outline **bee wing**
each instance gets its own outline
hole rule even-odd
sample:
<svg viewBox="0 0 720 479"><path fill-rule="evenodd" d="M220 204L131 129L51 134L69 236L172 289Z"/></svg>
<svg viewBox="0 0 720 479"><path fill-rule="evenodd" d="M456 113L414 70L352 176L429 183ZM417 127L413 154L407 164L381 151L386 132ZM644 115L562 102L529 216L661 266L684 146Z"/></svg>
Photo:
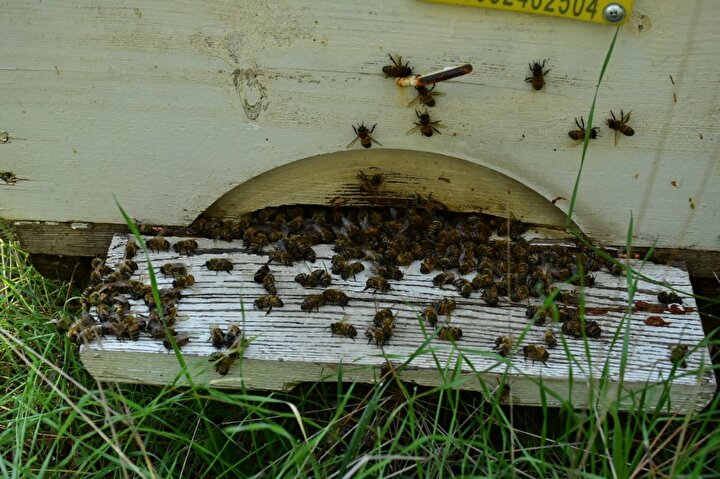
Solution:
<svg viewBox="0 0 720 479"><path fill-rule="evenodd" d="M408 130L406 134L409 134L407 135L414 133L421 125L417 124L419 125L417 125L409 130Z"/></svg>
<svg viewBox="0 0 720 479"><path fill-rule="evenodd" d="M368 137L369 137L371 141L380 146L384 146L382 144L372 137L373 136L368 135Z"/></svg>
<svg viewBox="0 0 720 479"><path fill-rule="evenodd" d="M432 126L438 128L447 128L447 126L439 122L441 121L439 119L438 121L432 122L431 123Z"/></svg>
<svg viewBox="0 0 720 479"><path fill-rule="evenodd" d="M618 133L619 133L617 129L614 131L615 135L614 142L615 146L617 146L618 140Z"/></svg>
<svg viewBox="0 0 720 479"><path fill-rule="evenodd" d="M408 102L408 107L412 105L418 101L420 100L420 95L417 95L409 104Z"/></svg>
<svg viewBox="0 0 720 479"><path fill-rule="evenodd" d="M359 139L361 137L357 136L346 146L346 149L348 149L352 147Z"/></svg>

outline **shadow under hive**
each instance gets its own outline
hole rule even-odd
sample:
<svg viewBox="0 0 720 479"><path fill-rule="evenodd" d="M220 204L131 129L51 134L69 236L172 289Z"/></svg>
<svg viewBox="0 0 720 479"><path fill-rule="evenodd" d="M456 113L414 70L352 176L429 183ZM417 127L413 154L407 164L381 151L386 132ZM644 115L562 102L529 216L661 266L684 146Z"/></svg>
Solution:
<svg viewBox="0 0 720 479"><path fill-rule="evenodd" d="M349 298L348 306L324 305L309 313L300 308L308 295L321 293L324 288L304 288L293 279L299 274L325 266L331 269L332 244L315 244L316 263L296 262L291 266L269 263L283 307L274 307L269 314L252 306L257 298L268 293L253 277L268 260L267 254L252 254L241 240L228 241L194 238L199 246L193 255L179 254L172 250L150 253L160 288L172 287L173 278L160 275L160 266L172 262L184 263L196 282L183 290L177 306L176 332L189 335L189 342L181 347L194 381L228 388L285 389L303 381L335 381L341 362L345 381L373 382L386 362L383 354L391 355L393 364L403 363L425 342L425 352L418 355L399 373L402 379L432 386L442 381L436 365L453 369L460 360L460 370L466 378L461 388L481 391L480 381L486 381L492 391L503 374L508 376L513 404L540 405L539 378L561 398L571 397L575 407L587 406L591 377L597 383L607 362L609 384L619 385L623 337L612 343L628 306L626 275L614 276L604 270L594 273L596 284L584 290L588 321L596 321L602 330L600 338L587 338L589 357L583 340L563 334L558 323L536 326L525 316L528 304L540 305L540 298L531 298L513 302L504 296L496 307L489 307L477 291L465 299L451 283L438 289L431 281L437 271L429 275L420 273L420 260L402 268L404 278L390 281L391 289L385 293L366 288L366 282L373 274L371 263L363 259L365 269L345 279L333 274L331 287L343 291ZM656 301L660 286L640 280L634 295L621 408L633 403L633 392L654 384L644 402L647 408L656 404L674 367L670 359L670 348L682 342L692 350L671 381L671 410L699 409L709 402L716 388L707 348L698 344L705 339L693 297L682 296L682 308L674 313ZM159 384L175 381L179 368L175 355L143 331L138 340L119 340L111 335L81 345L81 357L88 370L99 380ZM238 323L250 343L225 376L217 373L209 359L217 351L210 342L210 327L217 324L224 332L231 323ZM424 308L445 298L452 298L458 306L450 315L440 315L438 326L460 327L463 336L454 343L433 336L436 330L419 316ZM682 268L631 261L632 266L646 276L683 291L692 291L688 275ZM379 309L390 308L395 316L391 338L381 349L363 336ZM547 363L523 357L523 346L544 345L545 331L552 327L559 345L549 349ZM106 264L114 269L123 259L128 236L116 235L110 247ZM497 338L511 334L517 339L512 351L504 361L493 350ZM355 339L331 334L331 325L341 320L353 325L358 333ZM212 258L224 258L234 265L230 272L209 271L204 265ZM142 300L129 300L131 312L147 318L150 310ZM131 277L149 283L147 265L138 254L138 269ZM662 327L645 324L646 319L657 315L669 325ZM545 397L549 405L559 404L559 399L549 395ZM189 238L167 237L170 245ZM568 284L557 283L562 290L579 289ZM464 276L472 280L475 272Z"/></svg>

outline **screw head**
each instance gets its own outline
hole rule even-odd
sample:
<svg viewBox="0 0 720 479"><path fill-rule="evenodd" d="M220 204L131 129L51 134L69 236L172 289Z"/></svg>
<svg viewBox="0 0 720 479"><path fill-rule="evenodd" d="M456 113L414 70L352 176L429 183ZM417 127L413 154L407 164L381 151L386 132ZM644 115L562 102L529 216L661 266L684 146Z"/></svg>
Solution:
<svg viewBox="0 0 720 479"><path fill-rule="evenodd" d="M618 23L624 19L626 12L623 6L616 3L613 3L606 6L603 13L605 19L609 22L614 23Z"/></svg>

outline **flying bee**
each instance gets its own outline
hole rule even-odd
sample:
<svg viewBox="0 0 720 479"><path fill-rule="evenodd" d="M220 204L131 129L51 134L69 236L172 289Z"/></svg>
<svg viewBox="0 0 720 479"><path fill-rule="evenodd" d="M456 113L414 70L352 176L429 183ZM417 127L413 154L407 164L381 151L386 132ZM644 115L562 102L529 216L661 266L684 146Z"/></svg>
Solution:
<svg viewBox="0 0 720 479"><path fill-rule="evenodd" d="M659 302L666 305L675 303L678 304L682 304L682 298L678 296L675 292L670 292L662 291L656 296Z"/></svg>
<svg viewBox="0 0 720 479"><path fill-rule="evenodd" d="M424 274L429 274L434 270L437 263L437 258L433 255L428 255L422 260L420 267L420 272Z"/></svg>
<svg viewBox="0 0 720 479"><path fill-rule="evenodd" d="M227 375L236 358L231 354L227 354L220 352L213 352L209 357L209 362L215 362L214 366L217 373L223 376Z"/></svg>
<svg viewBox="0 0 720 479"><path fill-rule="evenodd" d="M438 314L434 306L426 306L423 310L422 315L423 319L427 321L430 326L435 327L438 321Z"/></svg>
<svg viewBox="0 0 720 479"><path fill-rule="evenodd" d="M440 120L432 121L431 122L429 113L426 111L421 113L416 109L416 115L420 123L414 122L416 126L410 129L406 134L412 134L418 129L420 129L421 134L427 137L431 137L434 131L439 134L442 133L437 129L446 127L440 124Z"/></svg>
<svg viewBox="0 0 720 479"><path fill-rule="evenodd" d="M533 89L540 90L544 87L545 83L544 75L545 75L551 71L550 69L543 71L545 65L545 61L544 59L541 65L538 61L528 65L532 73L532 76L525 79L525 82L532 84Z"/></svg>
<svg viewBox="0 0 720 479"><path fill-rule="evenodd" d="M434 92L435 84L429 89L425 86L416 85L415 88L419 94L407 105L410 106L419 101L424 105L428 107L433 107L437 104L433 96L441 96L445 93L438 92Z"/></svg>
<svg viewBox="0 0 720 479"><path fill-rule="evenodd" d="M518 302L523 300L529 297L530 291L528 287L524 285L521 285L511 290L510 295L510 299L514 302Z"/></svg>
<svg viewBox="0 0 720 479"><path fill-rule="evenodd" d="M497 338L496 337L494 350L498 351L498 355L499 354L504 357L507 357L511 354L515 339L514 335L511 334L506 336L501 336Z"/></svg>
<svg viewBox="0 0 720 479"><path fill-rule="evenodd" d="M575 122L579 129L577 130L572 130L568 132L569 137L574 140L579 141L584 140L586 131L584 120L581 115L580 122L575 117ZM598 136L598 127L593 127L589 133L589 139L596 139Z"/></svg>
<svg viewBox="0 0 720 479"><path fill-rule="evenodd" d="M242 335L242 332L239 325L234 322L228 325L227 330L225 334L225 347L231 348Z"/></svg>
<svg viewBox="0 0 720 479"><path fill-rule="evenodd" d="M619 132L626 136L633 136L635 132L627 123L630 119L630 111L626 116L621 108L620 118L618 120L614 115L613 111L610 111L612 118L606 119L607 126L615 131L615 145L617 145L618 133Z"/></svg>
<svg viewBox="0 0 720 479"><path fill-rule="evenodd" d="M341 321L335 322L330 325L331 332L333 336L336 335L347 337L354 341L357 335L357 331L355 327L346 320L344 317Z"/></svg>
<svg viewBox="0 0 720 479"><path fill-rule="evenodd" d="M373 294L377 292L386 293L391 289L391 286L387 279L381 276L374 276L369 278L366 282L366 286L363 290L373 289Z"/></svg>
<svg viewBox="0 0 720 479"><path fill-rule="evenodd" d="M155 252L163 251L167 251L170 247L170 243L166 239L160 235L154 237L147 240L146 243L149 249Z"/></svg>
<svg viewBox="0 0 720 479"><path fill-rule="evenodd" d="M270 294L258 297L254 302L255 308L262 310L268 308L266 315L270 313L273 307L283 307L284 305L282 300L276 295Z"/></svg>
<svg viewBox="0 0 720 479"><path fill-rule="evenodd" d="M497 307L499 303L499 292L497 286L491 286L484 289L481 298L488 306L493 307Z"/></svg>
<svg viewBox="0 0 720 479"><path fill-rule="evenodd" d="M361 191L368 193L376 193L383 182L383 174L381 173L372 174L371 176L366 175L361 169L358 173L358 177L359 177L361 181L360 186Z"/></svg>
<svg viewBox="0 0 720 479"><path fill-rule="evenodd" d="M473 287L471 282L463 278L459 278L452 283L455 285L460 295L465 298L469 298L473 291Z"/></svg>
<svg viewBox="0 0 720 479"><path fill-rule="evenodd" d="M325 298L323 294L314 294L306 297L301 304L301 310L310 313L315 308L319 313L319 307L325 304Z"/></svg>
<svg viewBox="0 0 720 479"><path fill-rule="evenodd" d="M544 340L546 344L549 348L553 348L557 346L557 339L555 334L553 330L549 329L545 331L544 336Z"/></svg>
<svg viewBox="0 0 720 479"><path fill-rule="evenodd" d="M361 272L365 270L365 266L360 262L356 262L350 263L341 262L336 264L333 268L333 272L338 271L342 279L345 280L349 279L351 277L355 280L356 275Z"/></svg>
<svg viewBox="0 0 720 479"><path fill-rule="evenodd" d="M448 315L452 313L456 308L456 304L454 300L450 298L443 298L435 304L435 308L437 312L437 314L442 315Z"/></svg>
<svg viewBox="0 0 720 479"><path fill-rule="evenodd" d="M208 270L217 272L224 271L230 274L230 272L233 268L233 264L230 260L223 258L212 258L207 260L204 265Z"/></svg>
<svg viewBox="0 0 720 479"><path fill-rule="evenodd" d="M177 242L173 245L173 250L179 254L183 254L190 255L194 253L198 248L198 244L196 240L192 239L187 239L185 240L181 240Z"/></svg>
<svg viewBox="0 0 720 479"><path fill-rule="evenodd" d="M676 364L681 367L685 368L687 367L687 363L685 359L689 354L689 349L688 345L680 344L674 345L676 346L668 345L670 352L670 359L672 363Z"/></svg>
<svg viewBox="0 0 720 479"><path fill-rule="evenodd" d="M269 273L264 276L263 282L263 286L266 291L271 295L277 295L277 290L275 284L275 279L273 273Z"/></svg>
<svg viewBox="0 0 720 479"><path fill-rule="evenodd" d="M541 361L545 366L547 361L549 358L549 353L544 347L535 345L529 345L523 347L523 354L525 359L530 358L533 362L537 361Z"/></svg>
<svg viewBox="0 0 720 479"><path fill-rule="evenodd" d="M349 299L347 295L341 291L334 289L326 289L322 294L325 304L337 305L344 308L349 302Z"/></svg>
<svg viewBox="0 0 720 479"><path fill-rule="evenodd" d="M269 265L265 264L256 271L253 278L256 283L263 283L264 280L267 274L271 273L270 272Z"/></svg>
<svg viewBox="0 0 720 479"><path fill-rule="evenodd" d="M371 130L364 126L364 123L362 123L356 128L353 124L353 129L356 133L356 137L347 145L346 149L352 147L359 139L361 144L365 148L370 148L373 142L378 145L382 147L382 144L372 137L370 135L374 130L377 124L374 124Z"/></svg>
<svg viewBox="0 0 720 479"><path fill-rule="evenodd" d="M174 288L187 288L191 286L195 283L195 279L193 275L180 275L176 276L172 283Z"/></svg>
<svg viewBox="0 0 720 479"><path fill-rule="evenodd" d="M174 334L174 338L176 345L180 348L190 342L190 336L186 333L181 332ZM166 336L163 340L163 344L166 349L171 350L172 346L171 340Z"/></svg>
<svg viewBox="0 0 720 479"><path fill-rule="evenodd" d="M215 348L219 349L225 346L226 338L225 334L218 325L210 325L210 337L209 339Z"/></svg>
<svg viewBox="0 0 720 479"><path fill-rule="evenodd" d="M452 326L444 325L446 326L442 326L438 332L438 338L442 340L449 341L456 341L462 338L463 332L460 327Z"/></svg>
<svg viewBox="0 0 720 479"><path fill-rule="evenodd" d="M455 279L455 274L449 271L448 271L437 274L433 279L433 285L437 287L441 287L447 284L452 284Z"/></svg>
<svg viewBox="0 0 720 479"><path fill-rule="evenodd" d="M160 271L163 275L167 277L171 277L186 276L187 274L187 268L184 264L180 263L167 263L161 266Z"/></svg>
<svg viewBox="0 0 720 479"><path fill-rule="evenodd" d="M393 64L384 66L382 70L386 78L391 77L395 78L399 78L406 77L412 74L412 68L409 67L409 62L402 64L402 57L398 56L397 61L393 56L389 54L388 55Z"/></svg>
<svg viewBox="0 0 720 479"><path fill-rule="evenodd" d="M129 238L127 243L125 247L125 257L126 259L130 259L134 257L137 253L138 249L138 246L134 238Z"/></svg>

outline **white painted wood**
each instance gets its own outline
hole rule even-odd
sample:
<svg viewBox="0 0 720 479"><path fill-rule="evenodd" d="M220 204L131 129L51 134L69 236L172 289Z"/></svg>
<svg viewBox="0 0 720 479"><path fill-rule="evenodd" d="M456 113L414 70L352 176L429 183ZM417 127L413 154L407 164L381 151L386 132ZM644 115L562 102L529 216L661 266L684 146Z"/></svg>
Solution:
<svg viewBox="0 0 720 479"><path fill-rule="evenodd" d="M610 391L619 388L622 340L613 346L612 341L624 314L618 310L587 317L598 321L603 331L602 338L588 340L588 357L582 340L568 338L564 341L558 325L553 325L561 345L551 350L547 365L524 360L520 349L505 363L492 350L496 337L510 333L518 337L525 335L519 345L542 344L545 327L529 326L525 316L526 304L503 303L499 308L488 308L476 293L465 300L452 287L441 290L432 286L431 276L420 274L418 261L406 269L404 280L392 283L393 289L386 294L363 292L368 271L359 274L355 280L344 281L333 275L333 286L345 291L351 298L348 307L326 306L311 314L299 310L304 296L320 290L304 289L292 280L297 273L307 271L306 265L272 267L278 292L286 306L275 309L268 315L253 308L253 299L265 293L261 285L253 282L252 276L267 257L245 253L241 243L199 239L198 255L178 257L173 251L150 254L156 269L169 260L187 263L197 282L185 291L177 309L180 320L175 330L190 333L192 340L182 351L196 381L218 386L283 389L303 381L337 380L337 369L342 362L344 381L372 382L385 362L382 351L363 339L364 330L371 324L376 308L391 307L399 313L394 335L383 351L393 363L402 363L415 353L425 338L416 313L425 305L443 297L453 297L459 306L451 317L451 324L461 327L464 333L455 350L449 342L434 339L401 373L402 379L432 386L441 380L436 366L454 368L460 351L465 358L459 368L466 379L461 388L480 390L479 379L495 387L497 378L508 373L514 404L541 404L536 382L541 379L563 399L571 393L575 407L585 407L590 400L609 400L615 397L589 399L590 384L608 378ZM681 342L694 348L705 339L697 312L682 315L660 314L670 325L661 329L642 323L651 313L633 312L630 324L627 363L623 378L621 407L627 408L632 402L628 392L652 385L646 406L655 405L672 370L668 346ZM168 354L159 341L142 336L140 340L120 342L111 337L82 347L81 357L88 370L99 380L166 384L175 378L178 368L174 354ZM707 348L700 345L687 359L688 367L671 378L671 410L701 409L711 398L716 386ZM252 341L243 358L224 378L216 373L206 358L215 350L208 341L210 324L223 326L238 321ZM599 271L598 286L586 290L587 308L620 309L628 306L626 280ZM692 289L686 272L679 268L633 262L643 274L691 294ZM359 332L357 340L330 336L330 324L346 316ZM228 257L235 265L231 274L210 272L201 267L209 257ZM653 302L661 287L640 280L634 299ZM126 237L115 236L107 260L112 267L121 258ZM329 264L329 245L316 246L318 265ZM146 264L139 263L137 278L148 281ZM134 302L133 311L147 314L144 302ZM683 296L684 306L696 308L694 297ZM172 282L158 274L159 287L167 287ZM548 404L557 405L560 399L548 396ZM568 378L574 377L570 393Z"/></svg>
<svg viewBox="0 0 720 479"><path fill-rule="evenodd" d="M12 140L0 145L0 171L11 171L26 181L0 186L0 216L12 219L117 223L122 221L110 193L114 193L130 214L149 223L187 224L230 189L273 168L316 155L342 152L352 136L351 122L379 123L374 135L387 149L437 153L485 166L517 180L549 200L559 196L570 197L582 149L567 137L575 116L587 115L601 66L614 31L613 27L539 16L405 0L332 1L310 0L300 3L281 0L182 2L159 0L147 3L99 0L84 3L5 1L0 18L0 127ZM720 11L711 0L637 0L631 20L622 27L598 98L596 124L611 110L631 110L635 136L617 142L605 127L589 149L575 219L587 233L609 243L623 243L632 210L637 244L719 250L716 207L720 202L718 113L720 109L716 79L720 70ZM421 72L467 61L475 66L473 74L437 87L445 93L432 113L448 126L444 134L427 138L405 135L415 117L407 104L414 96L379 74L388 53L401 53ZM547 89L534 93L524 81L529 60L548 59Z"/></svg>

